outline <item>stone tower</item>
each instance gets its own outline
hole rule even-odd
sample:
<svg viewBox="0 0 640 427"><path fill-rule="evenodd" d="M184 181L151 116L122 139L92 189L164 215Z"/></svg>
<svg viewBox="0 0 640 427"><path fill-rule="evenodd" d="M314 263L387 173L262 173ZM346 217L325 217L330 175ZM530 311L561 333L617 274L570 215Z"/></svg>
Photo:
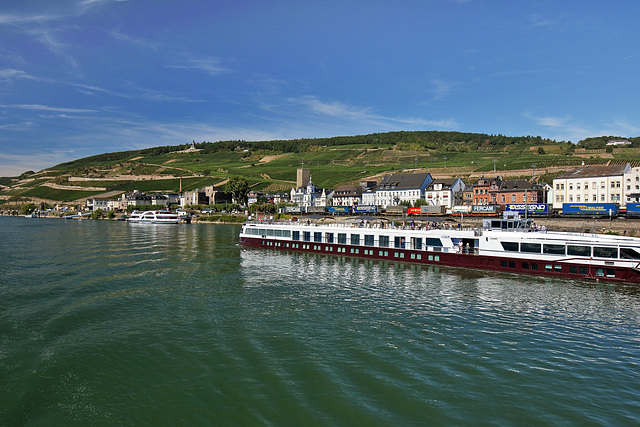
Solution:
<svg viewBox="0 0 640 427"><path fill-rule="evenodd" d="M309 183L310 179L310 170L308 169L303 168L299 168L298 167L297 172L296 188L300 187L305 186Z"/></svg>

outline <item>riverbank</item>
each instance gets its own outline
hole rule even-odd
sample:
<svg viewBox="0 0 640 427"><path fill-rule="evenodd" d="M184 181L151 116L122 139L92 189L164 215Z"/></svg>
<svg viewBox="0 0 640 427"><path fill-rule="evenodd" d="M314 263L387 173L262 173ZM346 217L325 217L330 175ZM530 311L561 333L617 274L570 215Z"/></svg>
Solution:
<svg viewBox="0 0 640 427"><path fill-rule="evenodd" d="M550 230L574 232L605 234L616 234L640 237L640 219L616 218L609 220L608 218L596 219L566 218L534 218L535 225L544 226ZM239 215L211 215L213 216L192 217L192 223L215 224L242 224L247 218ZM355 218L347 216L325 217L310 220L314 222L324 223L329 222L340 222ZM464 227L481 227L483 218L471 217L464 217L462 221ZM391 217L378 217L387 221L404 222L416 221L410 217L405 218ZM437 219L443 219L449 222L458 222L460 218L443 217ZM41 218L59 219L59 216L50 215ZM120 216L110 220L123 220L127 216ZM309 217L300 216L301 221ZM24 217L21 215L10 215L14 217Z"/></svg>

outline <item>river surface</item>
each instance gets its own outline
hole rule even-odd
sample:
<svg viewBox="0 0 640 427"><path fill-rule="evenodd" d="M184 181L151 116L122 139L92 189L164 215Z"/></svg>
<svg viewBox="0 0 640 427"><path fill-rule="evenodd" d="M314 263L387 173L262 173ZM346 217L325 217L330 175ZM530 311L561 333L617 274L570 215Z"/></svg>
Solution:
<svg viewBox="0 0 640 427"><path fill-rule="evenodd" d="M443 425L640 425L640 293L637 286L600 284L450 268L421 267L408 264L242 248L237 245L239 226L206 224L154 225L110 221L38 219L0 217L0 426L172 425L375 426Z"/></svg>

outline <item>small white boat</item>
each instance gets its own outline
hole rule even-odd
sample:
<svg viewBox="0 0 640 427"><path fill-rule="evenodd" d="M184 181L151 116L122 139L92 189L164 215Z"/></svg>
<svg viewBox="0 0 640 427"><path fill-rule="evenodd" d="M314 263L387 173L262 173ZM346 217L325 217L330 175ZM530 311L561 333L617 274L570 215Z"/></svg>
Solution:
<svg viewBox="0 0 640 427"><path fill-rule="evenodd" d="M165 224L176 224L181 222L181 218L176 214L170 211L163 210L154 211L134 212L127 218L128 221L134 223L142 223Z"/></svg>

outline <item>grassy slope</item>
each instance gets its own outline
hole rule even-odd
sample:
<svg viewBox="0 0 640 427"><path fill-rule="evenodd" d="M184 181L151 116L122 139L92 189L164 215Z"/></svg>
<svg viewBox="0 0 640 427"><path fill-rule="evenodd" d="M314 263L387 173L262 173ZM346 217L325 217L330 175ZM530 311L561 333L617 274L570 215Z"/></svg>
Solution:
<svg viewBox="0 0 640 427"><path fill-rule="evenodd" d="M181 184L184 191L219 183L233 176L243 176L254 190L287 191L295 185L296 171L302 164L309 169L315 184L329 189L341 184L355 182L375 175L416 169L466 177L473 173L492 172L496 164L498 171L529 169L521 175L528 176L533 165L540 171L537 175L549 181L557 172L544 175L544 169L549 167L578 165L583 161L593 164L608 162L640 164L640 148L615 148L612 154L600 149L569 151L566 144L547 141L540 146L520 142L507 145L473 144L455 141L432 149L416 143L398 145L413 150L396 150L394 144L388 143L389 135L379 134L386 143L371 143L349 144L361 137L342 138L345 145L311 145L309 151L282 153L261 148L253 151L243 149L214 152L201 151L189 153L172 152L149 154L152 150L108 154L112 158L104 159L100 156L66 163L34 175L32 180L24 180L19 184L5 179L1 182L11 187L1 189L0 195L17 198L30 197L68 201L98 195L101 191L54 189L41 185L52 181L64 186L89 187L103 187L108 191L177 192L180 184L178 178L162 178L167 175L184 176ZM122 175L154 175L154 180L117 180L113 178ZM91 181L66 181L65 176L101 177ZM404 141L416 139L417 135L405 132L399 136ZM544 150L544 154L538 154L539 146ZM248 148L252 143L244 143Z"/></svg>

